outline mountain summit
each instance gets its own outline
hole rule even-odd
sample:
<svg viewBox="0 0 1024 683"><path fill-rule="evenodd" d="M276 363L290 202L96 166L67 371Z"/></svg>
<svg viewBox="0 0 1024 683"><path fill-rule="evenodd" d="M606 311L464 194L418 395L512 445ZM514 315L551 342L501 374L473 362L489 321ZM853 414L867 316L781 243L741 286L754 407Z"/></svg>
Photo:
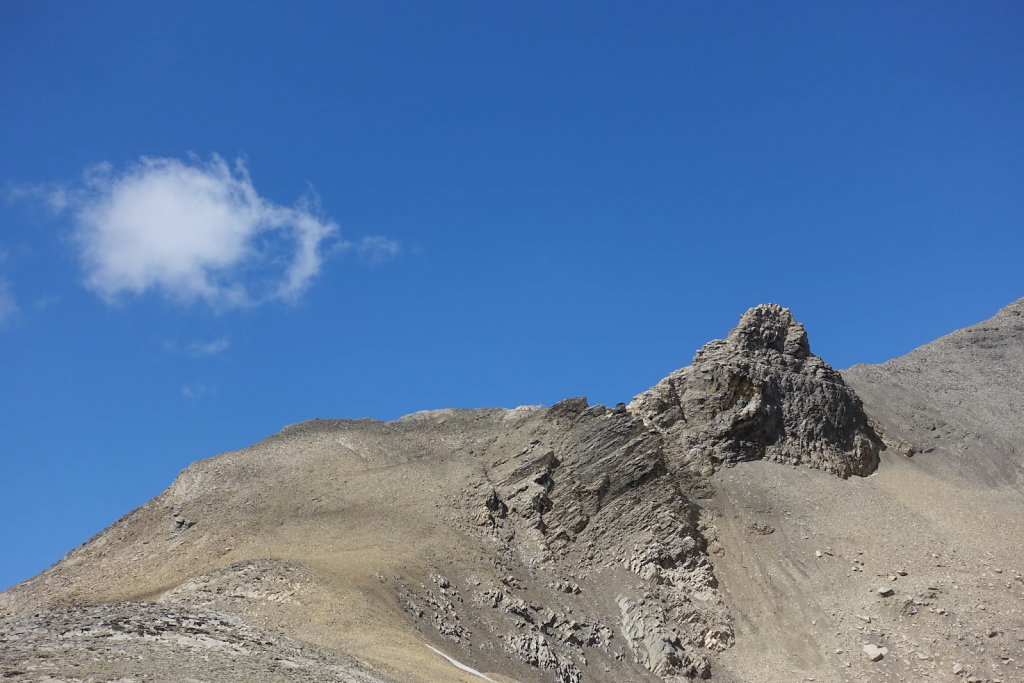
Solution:
<svg viewBox="0 0 1024 683"><path fill-rule="evenodd" d="M811 352L806 332L785 307L765 303L746 312L725 340L713 340L696 353L692 365L670 374L656 386L636 397L628 408L674 441L687 464L708 475L723 464L755 459L809 465L844 476L870 474L877 465L881 442L867 421L860 399L845 383L840 373Z"/></svg>
<svg viewBox="0 0 1024 683"><path fill-rule="evenodd" d="M573 397L549 407L426 411L392 421L316 420L293 425L251 447L195 462L166 489L41 574L0 594L0 675L13 680L418 681L666 681L919 680L957 675L1023 679L1019 600L1023 597L1024 494L1017 483L1024 420L1003 402L1024 398L1021 301L989 322L952 335L886 364L838 372L812 353L803 327L787 309L770 303L747 311L726 338L706 344L688 365L624 405L608 408Z"/></svg>

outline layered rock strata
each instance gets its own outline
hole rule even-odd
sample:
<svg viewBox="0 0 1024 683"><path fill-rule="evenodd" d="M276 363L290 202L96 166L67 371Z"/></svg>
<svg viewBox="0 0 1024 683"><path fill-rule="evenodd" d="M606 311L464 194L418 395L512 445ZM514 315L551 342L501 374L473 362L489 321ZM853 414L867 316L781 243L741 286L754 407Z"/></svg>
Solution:
<svg viewBox="0 0 1024 683"><path fill-rule="evenodd" d="M765 303L746 312L725 340L712 340L696 353L691 365L674 372L650 389L636 396L627 408L664 436L685 466L704 475L733 462L758 459L816 467L844 477L869 474L877 467L881 442L865 415L861 401L837 371L811 352L805 329L785 307Z"/></svg>

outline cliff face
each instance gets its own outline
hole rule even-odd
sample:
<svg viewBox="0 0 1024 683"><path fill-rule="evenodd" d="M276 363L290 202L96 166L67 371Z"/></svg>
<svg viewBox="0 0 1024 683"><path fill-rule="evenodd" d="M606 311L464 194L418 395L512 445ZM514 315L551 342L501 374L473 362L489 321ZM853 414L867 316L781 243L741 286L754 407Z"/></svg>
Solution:
<svg viewBox="0 0 1024 683"><path fill-rule="evenodd" d="M873 421L842 376L811 352L803 326L782 306L764 305L747 312L726 339L709 342L686 367L614 410L574 397L547 408L429 411L386 423L369 420L318 420L292 426L256 445L192 464L165 492L131 513L40 575L0 595L0 670L4 675L160 678L189 676L212 680L384 680L667 681L709 677L720 681L872 678L871 660L846 662L850 638L897 646L865 631L855 614L876 609L863 605L865 561L932 587L943 582L922 548L953 543L965 549L984 537L974 529L936 527L943 514L961 519L952 491L977 494L924 470L908 473L907 450L885 449L871 424L894 422L901 412L868 405ZM905 486L920 492L934 485L949 510L893 504ZM888 637L905 632L898 607L893 614L871 612L870 624L886 624ZM904 429L886 442L909 445L919 434ZM922 633L954 639L935 622ZM914 679L920 670L908 668L889 673Z"/></svg>
<svg viewBox="0 0 1024 683"><path fill-rule="evenodd" d="M788 309L770 303L747 311L726 339L709 342L695 355L692 365L670 374L656 386L634 398L628 409L667 436L686 466L707 475L726 464L757 459L793 464L804 464L843 476L870 474L877 466L881 442L866 420L861 401L837 371L811 352L804 326L795 320Z"/></svg>

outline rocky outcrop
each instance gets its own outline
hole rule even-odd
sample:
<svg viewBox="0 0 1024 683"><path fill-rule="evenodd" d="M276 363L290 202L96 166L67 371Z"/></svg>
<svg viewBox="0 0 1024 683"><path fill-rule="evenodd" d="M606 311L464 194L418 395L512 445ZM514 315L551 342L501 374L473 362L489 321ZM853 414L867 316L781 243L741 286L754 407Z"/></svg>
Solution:
<svg viewBox="0 0 1024 683"><path fill-rule="evenodd" d="M811 352L803 326L780 306L768 305L749 310L726 339L708 343L697 355L692 366L676 372L625 407L590 406L585 398L571 398L525 417L479 453L484 475L464 491L467 522L495 548L495 576L485 580L469 603L485 611L477 615L453 595L454 587L438 591L426 581L418 598L399 590L416 621L457 643L466 638L460 629L470 626L517 659L564 683L576 682L587 662L598 658L616 671L625 657L664 680L708 676L714 654L731 646L735 637L708 555L709 539L715 535L693 498L707 490L709 475L720 466L742 460L761 459L814 466L844 476L870 473L877 464L880 444L856 396L837 372Z"/></svg>
<svg viewBox="0 0 1024 683"><path fill-rule="evenodd" d="M317 578L310 571L298 563L265 558L237 562L191 579L168 591L160 597L160 602L188 604L231 612L239 611L229 607L234 603L250 607L258 603L270 603L284 605L300 605L319 597L315 591Z"/></svg>
<svg viewBox="0 0 1024 683"><path fill-rule="evenodd" d="M634 652L638 662L662 679L679 674L692 678L709 676L710 670L706 659L693 644L685 641L666 624L663 611L659 606L649 604L647 599L636 601L621 596L617 602L621 610L621 632Z"/></svg>
<svg viewBox="0 0 1024 683"><path fill-rule="evenodd" d="M203 680L236 681L323 681L385 683L394 679L371 671L347 657L254 626L234 616L198 607L133 602L43 610L16 618L0 626L0 677L5 679L51 681Z"/></svg>
<svg viewBox="0 0 1024 683"><path fill-rule="evenodd" d="M843 476L867 475L877 467L881 441L869 424L860 400L838 372L811 352L804 326L793 318L789 310L775 304L763 304L746 312L726 339L710 341L695 355L692 365L675 371L651 389L635 397L627 409L663 434L685 468L705 475L727 464L745 460L762 459L791 464L804 464Z"/></svg>
<svg viewBox="0 0 1024 683"><path fill-rule="evenodd" d="M707 543L698 506L669 466L664 437L624 410L589 405L584 398L568 399L541 412L517 434L523 446L510 452L489 452L485 478L467 492L473 524L495 544L502 567L527 566L530 583L505 580L505 588L496 585L480 592L473 602L493 607L507 618L506 649L520 660L550 672L556 681L574 682L579 661L598 658L617 668L625 657L663 679L706 675L710 668L705 653L730 646L733 631L707 556ZM539 582L553 591L541 602L514 597L521 589L533 594ZM597 614L615 615L602 621Z"/></svg>

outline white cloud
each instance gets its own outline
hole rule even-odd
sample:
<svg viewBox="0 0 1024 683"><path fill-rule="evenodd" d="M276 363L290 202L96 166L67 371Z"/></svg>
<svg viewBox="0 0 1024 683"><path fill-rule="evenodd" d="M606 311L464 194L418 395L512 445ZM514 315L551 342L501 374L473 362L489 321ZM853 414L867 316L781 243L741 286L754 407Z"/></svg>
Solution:
<svg viewBox="0 0 1024 683"><path fill-rule="evenodd" d="M201 300L216 308L251 306L271 300L296 301L322 268L322 243L338 230L336 224L312 213L309 201L285 208L258 195L242 161L231 167L217 155L208 161L144 157L119 173L107 164L88 169L82 190L48 189L35 191L53 208L72 210L76 221L75 238L84 268L86 285L108 301L117 301L121 296L155 291L184 304Z"/></svg>
<svg viewBox="0 0 1024 683"><path fill-rule="evenodd" d="M377 265L389 259L397 256L400 251L400 246L398 242L382 236L367 236L361 238L351 245L357 252L362 259L371 265Z"/></svg>
<svg viewBox="0 0 1024 683"><path fill-rule="evenodd" d="M53 184L19 184L9 183L6 188L5 197L8 201L35 200L55 212L60 212L68 208L70 201L68 188Z"/></svg>

